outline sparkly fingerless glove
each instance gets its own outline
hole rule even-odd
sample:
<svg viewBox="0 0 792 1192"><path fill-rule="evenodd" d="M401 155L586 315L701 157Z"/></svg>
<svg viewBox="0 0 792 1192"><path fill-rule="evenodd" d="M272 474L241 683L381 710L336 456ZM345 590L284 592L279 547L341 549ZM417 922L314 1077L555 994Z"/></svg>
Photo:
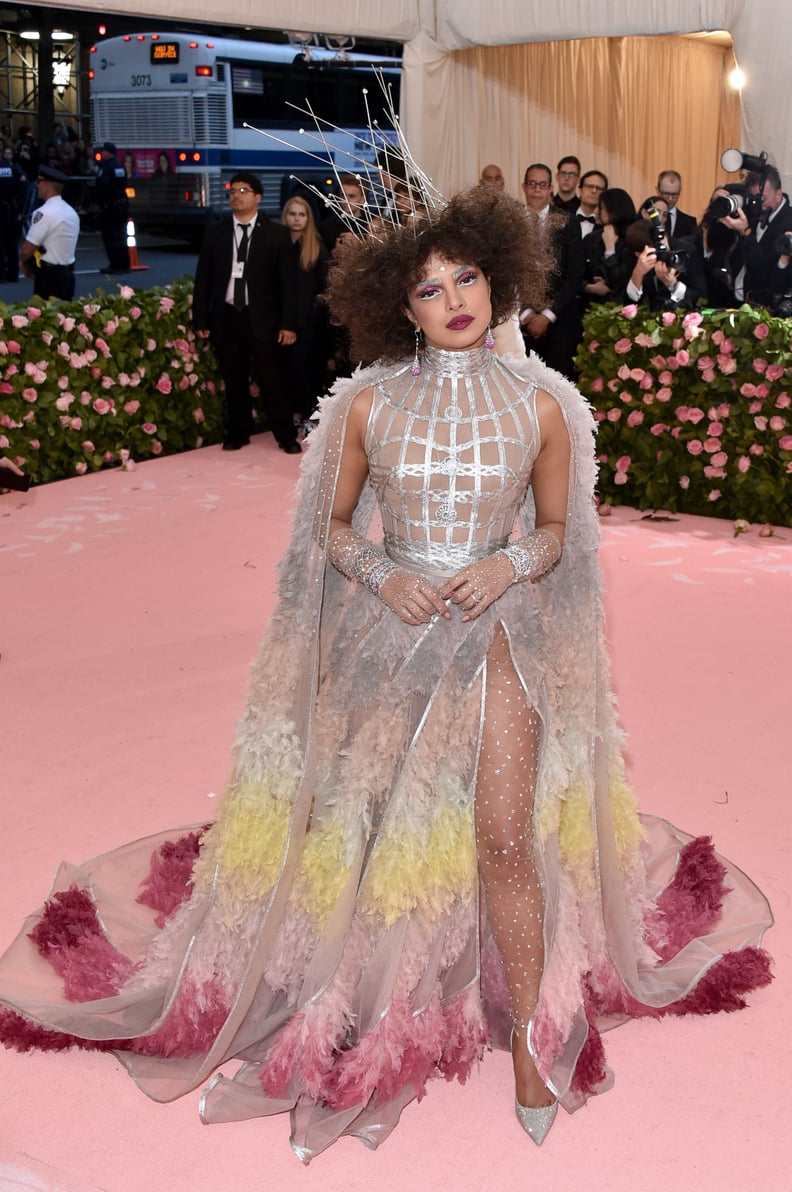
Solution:
<svg viewBox="0 0 792 1192"><path fill-rule="evenodd" d="M524 537L504 548L502 552L508 557L515 574L514 582L520 582L537 580L551 569L558 561L562 552L561 542L553 531L539 527Z"/></svg>
<svg viewBox="0 0 792 1192"><path fill-rule="evenodd" d="M381 588L386 579L398 569L396 564L384 557L367 538L352 529L336 531L329 540L327 555L330 561L336 569L348 578L363 583L375 596L380 596Z"/></svg>

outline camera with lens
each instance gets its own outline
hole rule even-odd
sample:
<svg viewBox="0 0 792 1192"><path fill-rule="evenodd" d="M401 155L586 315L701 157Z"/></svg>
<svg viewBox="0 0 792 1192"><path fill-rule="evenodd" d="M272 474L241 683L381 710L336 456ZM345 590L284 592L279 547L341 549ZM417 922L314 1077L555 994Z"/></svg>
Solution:
<svg viewBox="0 0 792 1192"><path fill-rule="evenodd" d="M741 209L745 212L746 216L750 221L758 219L761 214L762 206L762 197L760 193L752 193L744 183L730 183L721 188L729 192L724 195L717 195L711 201L707 209L706 216L707 222L737 215Z"/></svg>
<svg viewBox="0 0 792 1192"><path fill-rule="evenodd" d="M681 273L684 269L689 255L685 249L673 249L669 244L664 226L658 209L652 204L648 204L645 208L648 218L651 241L657 260Z"/></svg>

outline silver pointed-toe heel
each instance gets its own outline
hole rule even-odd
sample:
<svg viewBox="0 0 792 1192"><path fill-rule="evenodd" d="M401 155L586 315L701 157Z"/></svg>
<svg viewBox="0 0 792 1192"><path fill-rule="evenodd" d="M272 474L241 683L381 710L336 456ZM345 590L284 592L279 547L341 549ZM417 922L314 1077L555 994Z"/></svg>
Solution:
<svg viewBox="0 0 792 1192"><path fill-rule="evenodd" d="M558 1101L554 1100L549 1106L539 1107L524 1107L515 1098L515 1110L517 1118L523 1128L537 1146L541 1146L556 1118L558 1107Z"/></svg>

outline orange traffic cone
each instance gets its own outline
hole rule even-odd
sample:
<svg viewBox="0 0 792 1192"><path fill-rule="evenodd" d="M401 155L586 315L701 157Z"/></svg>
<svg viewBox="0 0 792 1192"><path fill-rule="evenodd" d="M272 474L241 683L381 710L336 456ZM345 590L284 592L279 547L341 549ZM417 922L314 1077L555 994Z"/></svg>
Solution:
<svg viewBox="0 0 792 1192"><path fill-rule="evenodd" d="M130 218L127 223L127 242L131 271L140 271L149 269L149 265L139 264L138 255L136 240L136 233L134 221Z"/></svg>

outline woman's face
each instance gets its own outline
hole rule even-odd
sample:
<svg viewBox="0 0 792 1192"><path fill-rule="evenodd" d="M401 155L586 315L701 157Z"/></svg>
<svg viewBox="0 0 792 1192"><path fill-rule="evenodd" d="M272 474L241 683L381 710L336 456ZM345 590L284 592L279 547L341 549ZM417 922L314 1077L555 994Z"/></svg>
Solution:
<svg viewBox="0 0 792 1192"><path fill-rule="evenodd" d="M412 323L423 332L427 345L447 350L464 350L480 346L484 343L492 314L489 282L479 267L471 263L449 261L433 254L426 262L421 280L408 292L408 304Z"/></svg>
<svg viewBox="0 0 792 1192"><path fill-rule="evenodd" d="M301 202L293 202L287 206L285 214L285 222L290 231L294 233L301 234L306 228L308 221L308 214L306 209Z"/></svg>
<svg viewBox="0 0 792 1192"><path fill-rule="evenodd" d="M170 171L170 161L166 154L160 153L158 160L158 166L161 172L166 173Z"/></svg>

